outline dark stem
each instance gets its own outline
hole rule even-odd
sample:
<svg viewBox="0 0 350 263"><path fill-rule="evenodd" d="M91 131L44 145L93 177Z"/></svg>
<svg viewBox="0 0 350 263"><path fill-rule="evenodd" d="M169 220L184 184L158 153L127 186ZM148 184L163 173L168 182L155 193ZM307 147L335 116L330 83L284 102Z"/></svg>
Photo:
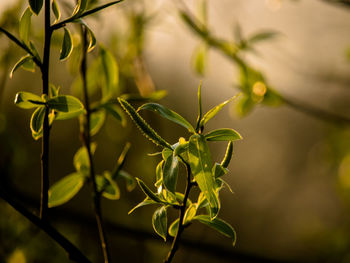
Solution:
<svg viewBox="0 0 350 263"><path fill-rule="evenodd" d="M99 235L101 247L103 252L104 262L106 263L110 262L110 256L107 244L106 237L104 229L102 220L101 201L101 194L98 190L96 182L96 177L94 169L94 166L91 149L90 119L91 115L87 85L86 70L87 72L87 50L88 46L87 39L87 31L84 25L81 26L82 43L83 47L82 54L82 58L80 70L82 78L83 86L84 101L86 112L85 116L84 129L82 133L83 142L87 150L89 159L90 169L90 175L92 186L93 207L96 219Z"/></svg>
<svg viewBox="0 0 350 263"><path fill-rule="evenodd" d="M184 162L186 166L187 173L187 177L185 193L183 203L180 208L179 217L179 226L176 235L174 239L170 250L164 262L165 263L170 263L179 247L180 239L181 235L184 230L185 227L183 223L184 217L186 210L187 202L191 188L193 185L191 181L191 170L189 164L186 162Z"/></svg>
<svg viewBox="0 0 350 263"><path fill-rule="evenodd" d="M47 215L48 205L49 176L49 141L50 131L48 115L49 115L49 109L50 108L46 107L44 118L43 129L42 147L41 168L41 194L40 217L42 219L46 219ZM50 51L50 47L52 32L50 26L50 0L45 0L45 8L44 12L45 30L44 51L43 58L43 64L41 68L42 78L42 93L48 97L49 83L49 71Z"/></svg>
<svg viewBox="0 0 350 263"><path fill-rule="evenodd" d="M86 263L90 263L90 262L79 249L61 234L53 227L44 220L41 219L30 212L23 206L19 203L15 201L12 197L5 192L4 189L0 189L0 197L13 207L13 208L46 233L58 244L68 253L70 259L77 262Z"/></svg>

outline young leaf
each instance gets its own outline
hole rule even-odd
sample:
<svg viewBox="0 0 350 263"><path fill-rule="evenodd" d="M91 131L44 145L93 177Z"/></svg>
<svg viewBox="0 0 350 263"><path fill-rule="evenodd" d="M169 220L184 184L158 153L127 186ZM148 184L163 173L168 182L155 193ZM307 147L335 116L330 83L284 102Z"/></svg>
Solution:
<svg viewBox="0 0 350 263"><path fill-rule="evenodd" d="M33 12L34 13L37 15L38 15L43 5L43 0L29 0L29 5L31 9Z"/></svg>
<svg viewBox="0 0 350 263"><path fill-rule="evenodd" d="M205 139L208 141L233 141L242 139L241 135L237 132L235 130L226 128L224 128L220 129L214 130L205 135Z"/></svg>
<svg viewBox="0 0 350 263"><path fill-rule="evenodd" d="M128 102L123 99L119 97L118 100L122 107L124 109L144 135L147 138L157 145L165 147L171 149L171 145L167 142L154 131L146 122L135 110Z"/></svg>
<svg viewBox="0 0 350 263"><path fill-rule="evenodd" d="M154 229L156 233L164 239L164 241L166 241L167 231L167 219L166 206L163 206L158 209L157 209L153 215L152 220L152 224Z"/></svg>
<svg viewBox="0 0 350 263"><path fill-rule="evenodd" d="M48 105L50 109L53 109L59 112L70 113L80 111L84 109L84 107L80 100L70 95L62 95L52 98L50 98L47 102Z"/></svg>
<svg viewBox="0 0 350 263"><path fill-rule="evenodd" d="M137 182L142 190L145 194L148 197L154 201L158 203L162 203L163 201L155 194L149 189L143 181L138 178L136 178Z"/></svg>
<svg viewBox="0 0 350 263"><path fill-rule="evenodd" d="M192 218L195 220L197 220L202 223L214 229L224 235L232 239L233 241L233 246L235 245L236 239L236 234L232 226L223 220L218 218L212 219L210 219L210 217L206 215L199 215Z"/></svg>
<svg viewBox="0 0 350 263"><path fill-rule="evenodd" d="M198 132L200 128L200 122L202 118L202 100L201 95L202 83L201 81L198 87L198 93L197 91L198 100L198 115L196 123L196 131Z"/></svg>
<svg viewBox="0 0 350 263"><path fill-rule="evenodd" d="M157 113L161 116L184 127L194 134L195 131L191 124L185 119L182 116L175 112L157 103L147 103L140 106L137 110L138 113L141 110L148 110L153 111Z"/></svg>
<svg viewBox="0 0 350 263"><path fill-rule="evenodd" d="M199 126L202 127L220 111L221 111L223 107L229 103L238 96L235 96L228 100L227 100L213 108L206 113L201 120Z"/></svg>
<svg viewBox="0 0 350 263"><path fill-rule="evenodd" d="M104 111L95 111L97 112L93 112L90 116L90 130L91 136L95 135L100 130L104 123L106 114L105 113Z"/></svg>
<svg viewBox="0 0 350 263"><path fill-rule="evenodd" d="M207 59L207 47L202 45L200 45L195 51L193 57L193 67L196 73L201 76L204 76L206 63Z"/></svg>
<svg viewBox="0 0 350 263"><path fill-rule="evenodd" d="M118 65L112 53L106 49L104 48L100 48L100 57L104 75L106 83L102 87L102 96L104 101L105 101L111 98L113 94L117 94L116 90L115 90L118 84L119 78L119 72Z"/></svg>
<svg viewBox="0 0 350 263"><path fill-rule="evenodd" d="M159 162L156 168L156 183L154 184L156 188L157 188L162 185L163 181L163 170L164 160L160 161L162 162Z"/></svg>
<svg viewBox="0 0 350 263"><path fill-rule="evenodd" d="M83 146L76 152L73 159L73 163L75 168L78 172L83 174L88 175L88 173L90 165L88 153L86 147ZM96 143L91 143L90 149L92 154L95 152L97 145Z"/></svg>
<svg viewBox="0 0 350 263"><path fill-rule="evenodd" d="M214 177L212 173L212 167L213 167L209 149L204 136L196 134L191 136L189 141L188 156L189 161L192 173L200 189L203 193L207 199L210 205L211 209L211 218L215 218L219 212L220 204L217 194L215 190L215 182Z"/></svg>
<svg viewBox="0 0 350 263"><path fill-rule="evenodd" d="M146 198L146 199L137 205L128 212L128 214L130 214L135 210L138 208L140 208L140 207L152 204L156 204L159 203L147 197Z"/></svg>
<svg viewBox="0 0 350 263"><path fill-rule="evenodd" d="M61 205L67 202L75 196L79 191L82 187L85 181L86 177L83 175L79 173L73 173L56 182L50 189L49 192L49 197L48 204L49 208Z"/></svg>
<svg viewBox="0 0 350 263"><path fill-rule="evenodd" d="M170 236L175 237L177 233L179 225L179 218L177 218L170 226L168 232Z"/></svg>
<svg viewBox="0 0 350 263"><path fill-rule="evenodd" d="M35 65L33 59L34 58L30 55L27 55L23 57L15 64L10 73L10 77L11 79L13 77L13 73L20 67L28 71L34 72L35 70Z"/></svg>
<svg viewBox="0 0 350 263"><path fill-rule="evenodd" d="M196 214L197 212L197 208L195 204L193 204L189 206L186 211L184 217L184 221L183 223L184 225L190 223Z"/></svg>
<svg viewBox="0 0 350 263"><path fill-rule="evenodd" d="M34 112L32 115L30 122L30 127L33 134L41 133L40 132L43 127L44 118L45 114L45 107L38 107Z"/></svg>
<svg viewBox="0 0 350 263"><path fill-rule="evenodd" d="M85 10L86 9L88 0L78 0L78 3L75 8L73 12L72 17L77 17L82 14Z"/></svg>
<svg viewBox="0 0 350 263"><path fill-rule="evenodd" d="M224 158L222 162L221 161L221 166L225 168L227 168L232 157L233 151L233 144L231 140L228 144Z"/></svg>
<svg viewBox="0 0 350 263"><path fill-rule="evenodd" d="M16 95L14 102L18 107L25 109L35 108L39 106L40 104L44 104L42 98L32 93L28 92L18 92Z"/></svg>
<svg viewBox="0 0 350 263"><path fill-rule="evenodd" d="M117 176L118 179L120 177L124 179L126 183L126 188L128 192L129 190L129 192L133 190L136 186L136 180L129 174L125 171L124 170L120 170Z"/></svg>
<svg viewBox="0 0 350 263"><path fill-rule="evenodd" d="M66 28L64 28L64 35L61 49L60 54L60 60L64 60L67 58L68 58L72 51L73 47L72 39L70 31Z"/></svg>
<svg viewBox="0 0 350 263"><path fill-rule="evenodd" d="M112 178L110 172L106 171L105 171L103 175L100 175L96 176L96 182L98 189L99 192L102 192L102 196L103 196L108 199L112 200L116 200L120 198L120 190L118 186L114 180Z"/></svg>
<svg viewBox="0 0 350 263"><path fill-rule="evenodd" d="M31 24L32 10L31 12L30 8L27 8L21 17L19 25L19 36L22 41L26 44L30 43L29 42L29 35Z"/></svg>
<svg viewBox="0 0 350 263"><path fill-rule="evenodd" d="M55 97L57 97L59 94L60 87L56 88L51 82L49 85L49 96L50 98Z"/></svg>
<svg viewBox="0 0 350 263"><path fill-rule="evenodd" d="M273 31L261 31L263 32L259 32L248 38L248 40L247 40L249 44L254 44L254 43L270 39L275 37L279 35L279 32Z"/></svg>
<svg viewBox="0 0 350 263"><path fill-rule="evenodd" d="M172 154L165 159L165 162L163 168L163 183L164 185L170 192L175 193L176 189L177 180L178 174L179 165L178 164L178 157Z"/></svg>
<svg viewBox="0 0 350 263"><path fill-rule="evenodd" d="M56 0L52 0L52 10L54 14L56 19L55 22L59 21L59 20L61 16L61 15L58 4L57 4Z"/></svg>
<svg viewBox="0 0 350 263"><path fill-rule="evenodd" d="M212 173L213 173L215 178L216 178L220 177L224 175L229 171L221 165L217 163L215 163L213 169L212 168Z"/></svg>

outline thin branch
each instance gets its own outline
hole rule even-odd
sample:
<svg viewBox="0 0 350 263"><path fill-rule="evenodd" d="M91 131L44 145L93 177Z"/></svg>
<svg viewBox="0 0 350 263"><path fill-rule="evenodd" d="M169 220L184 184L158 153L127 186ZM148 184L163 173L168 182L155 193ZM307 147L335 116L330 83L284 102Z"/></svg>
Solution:
<svg viewBox="0 0 350 263"><path fill-rule="evenodd" d="M30 54L33 58L34 63L40 68L42 68L42 63L40 60L40 58L37 58L33 52L31 51L29 47L28 47L21 41L12 34L5 29L1 27L0 28L0 32L4 33L7 37L17 45L23 49L25 51Z"/></svg>
<svg viewBox="0 0 350 263"><path fill-rule="evenodd" d="M185 166L186 164L187 176L186 186L183 203L180 208L179 217L179 224L177 232L175 237L173 240L171 248L164 262L165 263L170 263L179 247L179 244L182 232L183 232L185 227L183 223L184 223L184 217L186 210L187 202L191 188L193 185L191 181L191 172L190 165L186 162L184 160Z"/></svg>
<svg viewBox="0 0 350 263"><path fill-rule="evenodd" d="M56 30L63 27L67 24L70 23L75 22L80 19L86 16L90 15L99 11L110 6L114 5L123 1L124 0L117 0L119 1L114 1L100 6L86 11L81 14L76 16L72 16L62 21L51 26L52 31L53 30Z"/></svg>
<svg viewBox="0 0 350 263"><path fill-rule="evenodd" d="M110 262L110 254L108 249L108 245L102 221L101 200L101 194L98 190L96 182L96 177L91 149L91 139L90 128L91 114L89 98L87 86L87 79L86 75L87 69L87 51L88 47L86 26L81 25L82 45L82 58L80 68L82 78L83 86L84 102L86 111L85 118L84 129L82 132L83 142L87 150L89 159L90 169L90 176L92 184L92 188L93 206L94 211L99 234L100 242L103 253L104 261L106 263Z"/></svg>
<svg viewBox="0 0 350 263"><path fill-rule="evenodd" d="M17 211L42 230L46 233L59 245L68 253L70 259L77 262L86 263L90 263L90 260L86 258L82 252L73 244L61 234L53 227L44 220L41 219L30 212L23 206L17 202L9 195L2 189L0 189L0 197L6 201L9 204Z"/></svg>

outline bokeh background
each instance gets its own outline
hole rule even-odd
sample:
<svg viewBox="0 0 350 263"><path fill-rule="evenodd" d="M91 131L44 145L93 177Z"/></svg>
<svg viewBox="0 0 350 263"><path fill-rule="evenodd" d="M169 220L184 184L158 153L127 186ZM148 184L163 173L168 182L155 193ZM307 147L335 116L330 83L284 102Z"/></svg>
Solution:
<svg viewBox="0 0 350 263"><path fill-rule="evenodd" d="M233 103L208 124L208 130L219 127L235 128L245 139L234 144L235 153L226 180L232 187L234 195L226 189L222 193L222 210L220 216L234 227L237 233L237 244L233 248L230 241L214 231L196 223L184 232L184 243L175 258L176 262L350 262L350 131L347 125L323 120L288 106L272 107L258 106L246 116L240 118ZM307 0L292 1L282 0L208 0L209 25L216 36L231 40L238 23L245 35L267 28L281 33L277 37L257 45L256 53L246 55L249 62L263 71L270 84L281 94L304 104L343 116L350 115L349 71L350 65L348 51L350 44L350 9L333 1ZM173 1L127 1L106 10L102 14L86 20L100 42L114 54L119 66L121 93L135 92L146 86L158 90L166 90L168 95L160 102L194 122L197 114L196 96L198 83L203 81L203 100L205 110L238 93L238 70L232 63L215 50L209 52L204 76L199 76L193 69L194 52L200 41L179 17L178 10L184 7ZM18 70L10 80L8 71L23 53L0 35L1 74L0 99L0 185L31 210L38 211L40 191L40 161L41 143L32 139L29 124L31 112L17 108L13 103L16 92L24 90L40 94L41 86L40 74ZM152 230L151 219L153 207L140 208L128 216L128 211L145 197L139 188L128 193L120 182L121 198L115 201L103 199L103 211L113 262L162 262L169 248ZM39 230L4 202L0 200L0 262L68 262L64 251ZM146 155L158 150L144 138L129 120L125 128L109 116L99 134L92 139L98 144L95 156L96 170L100 173L113 167L126 142L133 143L124 170L152 185L157 158ZM90 200L90 189L88 185L68 203L52 209L50 219L52 224L84 251L95 262L102 261ZM54 123L51 135L50 178L51 184L75 170L71 159L80 145L78 120ZM62 93L74 93L72 86L78 73L71 68L73 63L59 61L59 43L52 52L51 82L62 87ZM27 5L26 1L0 1L1 24L17 34L17 21ZM188 137L186 130L152 114L144 114L146 118L164 138L175 143L179 136ZM139 58L143 68L141 77L132 70L136 39L140 45ZM38 44L43 34L40 17L33 17L32 33ZM212 143L213 158L220 160L225 152L225 144ZM135 31L135 17L150 18L140 32ZM195 15L199 1L186 1L187 6ZM70 10L71 1L58 1L63 10ZM71 31L79 33L72 25Z"/></svg>

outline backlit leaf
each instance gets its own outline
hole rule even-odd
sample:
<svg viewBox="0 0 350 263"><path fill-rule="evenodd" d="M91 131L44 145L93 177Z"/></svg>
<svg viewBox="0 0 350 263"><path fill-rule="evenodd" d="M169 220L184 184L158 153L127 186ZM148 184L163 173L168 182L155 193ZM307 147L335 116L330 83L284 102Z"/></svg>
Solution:
<svg viewBox="0 0 350 263"><path fill-rule="evenodd" d="M64 28L64 35L61 49L60 54L60 60L63 60L68 58L72 51L73 47L72 39L70 31L66 28Z"/></svg>
<svg viewBox="0 0 350 263"><path fill-rule="evenodd" d="M130 214L135 210L138 208L142 207L143 206L154 204L155 204L159 203L147 197L146 199L137 205L127 213Z"/></svg>
<svg viewBox="0 0 350 263"><path fill-rule="evenodd" d="M84 109L84 107L80 100L70 95L61 95L56 97L50 98L47 102L47 103L50 109L53 109L59 112L69 113L74 112L80 111Z"/></svg>
<svg viewBox="0 0 350 263"><path fill-rule="evenodd" d="M163 202L158 196L149 189L143 181L138 178L136 178L137 182L142 190L145 194L148 197L154 201L159 203Z"/></svg>
<svg viewBox="0 0 350 263"><path fill-rule="evenodd" d="M197 208L195 204L193 204L189 206L186 211L184 217L184 221L183 223L184 225L187 224L192 221L192 220L196 214L197 210Z"/></svg>
<svg viewBox="0 0 350 263"><path fill-rule="evenodd" d="M43 5L43 0L29 0L29 5L31 9L33 12L34 13L37 15L38 15Z"/></svg>
<svg viewBox="0 0 350 263"><path fill-rule="evenodd" d="M63 178L57 182L50 188L49 193L48 207L53 207L61 205L67 202L75 196L79 191L82 187L85 181L86 177L83 175L79 173L73 173Z"/></svg>
<svg viewBox="0 0 350 263"><path fill-rule="evenodd" d="M223 220L218 218L212 219L210 219L210 217L206 215L199 215L194 217L194 220L197 220L202 223L214 229L224 235L232 239L233 241L233 246L235 245L236 239L236 234L232 226Z"/></svg>
<svg viewBox="0 0 350 263"><path fill-rule="evenodd" d="M43 129L43 125L45 113L45 107L38 107L34 112L32 115L30 122L30 127L33 134L38 133Z"/></svg>
<svg viewBox="0 0 350 263"><path fill-rule="evenodd" d="M163 166L163 183L164 185L170 192L175 193L176 189L176 188L178 173L179 166L178 157L172 154L165 159L165 162Z"/></svg>
<svg viewBox="0 0 350 263"><path fill-rule="evenodd" d="M105 101L109 99L114 95L118 95L116 94L118 93L116 89L118 84L119 78L119 72L118 65L116 60L111 52L104 48L100 48L100 52L99 57L100 55L101 63L105 80L105 85L102 85L102 96L104 101Z"/></svg>
<svg viewBox="0 0 350 263"><path fill-rule="evenodd" d="M233 145L232 141L230 141L227 146L226 152L224 158L221 163L221 166L225 168L227 168L229 164L233 154Z"/></svg>
<svg viewBox="0 0 350 263"><path fill-rule="evenodd" d="M58 4L57 4L56 0L52 0L52 10L54 14L56 19L55 22L59 21L59 20L61 16L61 15Z"/></svg>
<svg viewBox="0 0 350 263"><path fill-rule="evenodd" d="M175 220L170 226L168 232L170 236L175 237L177 233L179 225L179 218Z"/></svg>
<svg viewBox="0 0 350 263"><path fill-rule="evenodd" d="M152 220L152 224L154 229L156 233L164 239L164 241L166 241L167 231L167 217L166 208L167 207L163 206L158 209L157 209L153 215Z"/></svg>
<svg viewBox="0 0 350 263"><path fill-rule="evenodd" d="M222 128L222 129L213 130L205 135L205 139L208 141L233 141L242 139L241 135L237 132L235 130L226 128Z"/></svg>
<svg viewBox="0 0 350 263"><path fill-rule="evenodd" d="M87 4L88 0L78 0L78 2L73 12L72 16L78 16L83 13L87 6Z"/></svg>
<svg viewBox="0 0 350 263"><path fill-rule="evenodd" d="M41 97L29 92L18 92L16 95L14 102L18 107L25 109L35 108L39 106L44 103Z"/></svg>
<svg viewBox="0 0 350 263"><path fill-rule="evenodd" d="M184 127L189 131L194 133L195 131L191 124L185 119L182 116L175 112L157 103L146 103L139 107L137 111L144 110L148 110L153 111L157 113L161 116Z"/></svg>
<svg viewBox="0 0 350 263"><path fill-rule="evenodd" d="M26 44L30 43L29 42L29 35L31 24L32 10L31 12L30 8L27 8L23 14L22 14L19 25L19 36L22 41Z"/></svg>
<svg viewBox="0 0 350 263"><path fill-rule="evenodd" d="M93 112L90 116L90 132L91 136L92 136L98 133L99 129L100 130L104 123L106 114L105 113L104 111L95 111L97 112Z"/></svg>
<svg viewBox="0 0 350 263"><path fill-rule="evenodd" d="M76 170L77 171L86 175L90 174L89 173L89 169L90 165L89 159L88 152L85 146L83 146L78 150L74 156L73 161L74 166ZM95 152L97 145L96 143L91 143L90 149L92 154Z"/></svg>
<svg viewBox="0 0 350 263"><path fill-rule="evenodd" d="M122 178L124 179L126 183L126 188L128 192L129 190L129 192L133 190L136 186L136 182L135 178L130 175L130 174L123 170L120 170L118 174L117 178Z"/></svg>
<svg viewBox="0 0 350 263"><path fill-rule="evenodd" d="M29 71L34 72L35 70L35 65L33 59L34 58L30 55L27 55L23 57L15 64L10 73L10 78L14 77L13 76L13 73L19 68L21 67L26 70Z"/></svg>

